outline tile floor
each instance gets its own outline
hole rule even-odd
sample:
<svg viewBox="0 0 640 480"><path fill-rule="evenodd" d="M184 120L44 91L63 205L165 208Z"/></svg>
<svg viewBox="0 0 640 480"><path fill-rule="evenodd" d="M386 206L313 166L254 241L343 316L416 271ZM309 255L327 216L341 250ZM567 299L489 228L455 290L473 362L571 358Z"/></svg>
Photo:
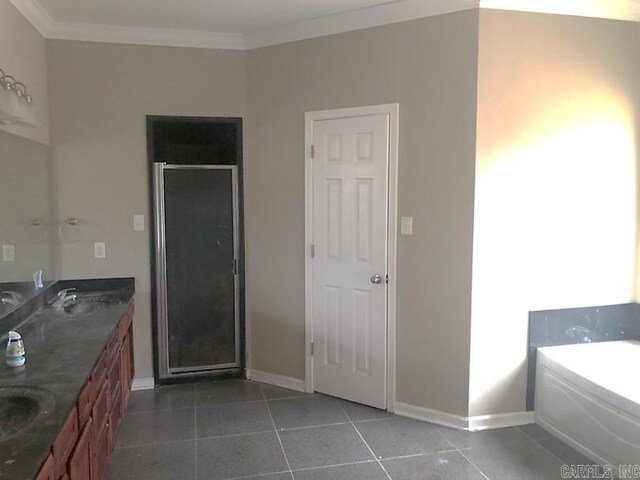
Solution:
<svg viewBox="0 0 640 480"><path fill-rule="evenodd" d="M470 433L394 416L388 413L319 394L306 394L249 381L228 380L134 392L109 467L108 480L220 480L252 478L259 480L404 480L560 479L560 466L565 463L588 464L588 460L535 425Z"/></svg>

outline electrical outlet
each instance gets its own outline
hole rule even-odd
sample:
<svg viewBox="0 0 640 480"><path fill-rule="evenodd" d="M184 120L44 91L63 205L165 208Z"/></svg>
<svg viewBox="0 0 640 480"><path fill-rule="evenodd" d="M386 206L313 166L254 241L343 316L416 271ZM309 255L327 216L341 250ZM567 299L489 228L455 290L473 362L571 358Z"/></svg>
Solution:
<svg viewBox="0 0 640 480"><path fill-rule="evenodd" d="M401 217L401 234L404 235L412 235L413 225L413 217Z"/></svg>
<svg viewBox="0 0 640 480"><path fill-rule="evenodd" d="M99 258L106 258L106 246L104 242L95 242L94 245L94 257L98 259Z"/></svg>
<svg viewBox="0 0 640 480"><path fill-rule="evenodd" d="M6 245L2 245L2 260L5 262L11 262L15 261L15 246L13 245L8 244Z"/></svg>
<svg viewBox="0 0 640 480"><path fill-rule="evenodd" d="M134 231L144 231L145 229L145 219L144 215L134 215L133 218L133 225Z"/></svg>

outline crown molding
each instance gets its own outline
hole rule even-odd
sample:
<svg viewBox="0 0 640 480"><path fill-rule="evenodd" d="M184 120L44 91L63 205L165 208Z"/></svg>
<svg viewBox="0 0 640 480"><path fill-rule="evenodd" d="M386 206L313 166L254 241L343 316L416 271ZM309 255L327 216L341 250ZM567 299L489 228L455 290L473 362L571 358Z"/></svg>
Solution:
<svg viewBox="0 0 640 480"><path fill-rule="evenodd" d="M48 38L54 39L127 44L217 49L246 50L244 35L238 34L166 29L159 29L132 27L111 26L90 24L59 24L56 28L52 29Z"/></svg>
<svg viewBox="0 0 640 480"><path fill-rule="evenodd" d="M399 2L392 2L327 16L322 16L293 24L262 30L245 35L248 50L258 48L301 40L357 30L416 19L478 8L480 0L404 0Z"/></svg>
<svg viewBox="0 0 640 480"><path fill-rule="evenodd" d="M404 0L316 18L279 27L253 32L246 35L231 33L128 27L91 24L76 24L56 22L36 0L9 0L46 39L54 39L163 46L242 50L258 48L312 38L358 30L432 16L479 8L579 16L640 22L640 0L512 0Z"/></svg>
<svg viewBox="0 0 640 480"><path fill-rule="evenodd" d="M48 14L37 0L9 0L13 5L38 31L44 38L50 38L51 30L55 23L53 19Z"/></svg>
<svg viewBox="0 0 640 480"><path fill-rule="evenodd" d="M146 45L239 50L246 50L245 40L242 34L165 29L159 29L89 24L85 23L77 24L57 22L45 11L37 0L10 0L13 5L30 21L43 37L51 39Z"/></svg>
<svg viewBox="0 0 640 480"><path fill-rule="evenodd" d="M639 22L640 18L640 0L571 0L567 1L549 0L480 0L480 9L493 9L540 13L586 17Z"/></svg>

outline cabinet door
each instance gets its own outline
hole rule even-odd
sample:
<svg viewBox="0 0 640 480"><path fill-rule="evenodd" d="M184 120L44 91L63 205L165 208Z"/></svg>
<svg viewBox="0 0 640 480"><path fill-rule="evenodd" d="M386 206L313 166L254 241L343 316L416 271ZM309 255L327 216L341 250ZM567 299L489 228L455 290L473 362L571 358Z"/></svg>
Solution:
<svg viewBox="0 0 640 480"><path fill-rule="evenodd" d="M109 452L109 426L107 421L98 434L97 439L92 445L92 473L91 480L101 480L105 477L108 464Z"/></svg>
<svg viewBox="0 0 640 480"><path fill-rule="evenodd" d="M53 455L49 454L45 461L43 463L37 476L35 480L55 480L55 465Z"/></svg>
<svg viewBox="0 0 640 480"><path fill-rule="evenodd" d="M65 472L67 461L72 451L78 437L78 423L77 408L74 406L58 435L54 442L52 450L54 459L56 474L61 477Z"/></svg>
<svg viewBox="0 0 640 480"><path fill-rule="evenodd" d="M131 363L130 353L131 349L130 348L131 338L127 335L124 340L123 345L121 351L121 375L122 397L123 407L126 406L131 386L131 374L130 361Z"/></svg>
<svg viewBox="0 0 640 480"><path fill-rule="evenodd" d="M133 327L132 323L129 327L129 331L128 335L130 340L129 347L130 345L130 377L131 383L129 386L129 390L131 390L133 381L135 377L135 373L134 350L134 346Z"/></svg>
<svg viewBox="0 0 640 480"><path fill-rule="evenodd" d="M91 427L92 419L89 418L85 427L68 462L68 470L69 480L91 480Z"/></svg>

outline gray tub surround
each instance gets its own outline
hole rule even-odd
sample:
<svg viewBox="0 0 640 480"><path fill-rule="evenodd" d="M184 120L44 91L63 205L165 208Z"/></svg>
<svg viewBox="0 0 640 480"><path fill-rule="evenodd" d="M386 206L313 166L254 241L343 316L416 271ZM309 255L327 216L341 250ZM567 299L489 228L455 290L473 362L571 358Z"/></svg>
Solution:
<svg viewBox="0 0 640 480"><path fill-rule="evenodd" d="M0 335L4 335L8 329L17 329L24 339L26 354L26 363L23 367L13 368L7 367L3 357L0 366L0 388L43 390L52 395L45 408L51 412L38 418L7 440L0 440L0 479L25 480L34 479L42 463L48 456L53 443L65 421L74 408L79 397L105 347L118 333L118 322L127 311L133 299L134 289L133 278L69 281L57 282L0 322ZM61 289L76 288L79 295L100 292L113 301L100 302L99 306L84 313L60 311L49 307L50 301Z"/></svg>
<svg viewBox="0 0 640 480"><path fill-rule="evenodd" d="M583 343L591 343L620 340L640 340L640 304L635 303L590 307L572 308L529 312L528 353L527 399L527 411L532 411L534 406L537 348L547 346L565 345Z"/></svg>

